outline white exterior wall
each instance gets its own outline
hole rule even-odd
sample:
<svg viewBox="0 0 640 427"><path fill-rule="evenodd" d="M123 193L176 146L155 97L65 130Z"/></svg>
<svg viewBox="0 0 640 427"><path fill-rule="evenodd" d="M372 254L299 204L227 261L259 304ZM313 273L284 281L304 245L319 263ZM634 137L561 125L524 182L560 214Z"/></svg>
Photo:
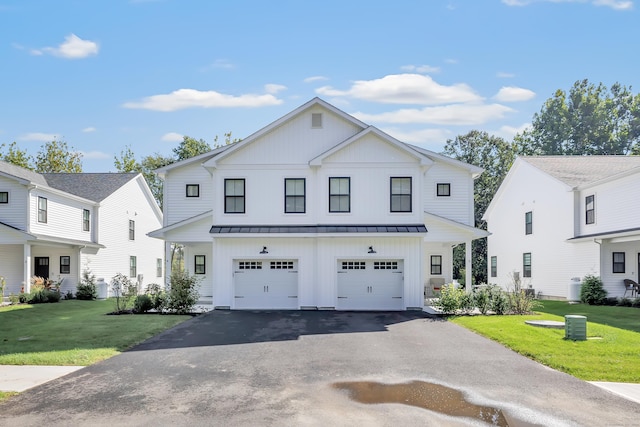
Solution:
<svg viewBox="0 0 640 427"><path fill-rule="evenodd" d="M70 239L88 241L92 241L92 226L89 231L83 231L82 227L83 213L83 209L87 209L91 212L91 216L95 215L94 204L87 202L83 202L41 189L35 189L31 191L30 200L30 228L29 232L39 234ZM39 197L43 197L47 199L47 223L42 223L38 221L38 203Z"/></svg>
<svg viewBox="0 0 640 427"><path fill-rule="evenodd" d="M474 180L467 171L442 163L436 163L426 171L424 175L424 210L433 214L447 218L463 224L474 226L475 221L473 208L474 200ZM451 196L447 197L437 197L437 183L450 183Z"/></svg>
<svg viewBox="0 0 640 427"><path fill-rule="evenodd" d="M2 244L0 247L0 276L5 277L5 287L4 294L7 298L11 293L16 294L20 293L23 280L24 282L23 273L24 266L23 249L23 245L10 245Z"/></svg>
<svg viewBox="0 0 640 427"><path fill-rule="evenodd" d="M185 267L189 274L196 277L199 281L199 292L201 298L211 298L213 295L213 284L214 266L212 254L212 243L205 243L201 244L195 244L189 245L184 247ZM205 274L195 274L195 255L205 255Z"/></svg>
<svg viewBox="0 0 640 427"><path fill-rule="evenodd" d="M520 163L518 168L510 175L508 183L487 219L489 232L493 233L488 237L488 280L505 288L513 287L512 272L519 272L524 287L530 285L544 296L566 298L568 290L571 277L583 277L587 274L598 274L599 268L598 254L599 248L594 242L574 243L567 242L573 235L573 194L568 187L527 164ZM531 253L532 263L532 271L531 278L523 278L523 253ZM533 233L525 236L525 213L530 211L533 216ZM497 277L491 277L491 256L497 256Z"/></svg>
<svg viewBox="0 0 640 427"><path fill-rule="evenodd" d="M623 279L632 279L640 284L640 242L637 241L614 243L605 242L602 243L602 255L601 278L608 297L620 297L624 295L624 288ZM613 252L621 252L625 253L625 273L613 273ZM630 297L630 293L627 293L626 297Z"/></svg>
<svg viewBox="0 0 640 427"><path fill-rule="evenodd" d="M137 256L137 274L144 275L142 288L151 283L163 284L165 278L156 276L156 265L157 259L164 259L164 241L148 237L147 233L156 230L162 226L161 220L153 211L138 179L129 182L101 202L99 213L99 243L106 247L97 251L97 255L85 254L83 262L89 265L81 265L82 270L89 268L97 278L104 278L108 283L118 272L129 276L129 268L130 256ZM135 240L129 240L129 220L135 220Z"/></svg>
<svg viewBox="0 0 640 427"><path fill-rule="evenodd" d="M579 235L584 235L636 228L640 227L640 183L640 174L635 174L617 180L592 187L579 191ZM586 224L585 211L585 197L595 195L595 224Z"/></svg>
<svg viewBox="0 0 640 427"><path fill-rule="evenodd" d="M202 167L200 163L196 163L180 168L170 170L165 177L164 184L164 201L163 212L165 225L175 223L195 216L212 208L216 195L213 190L213 185L211 176L207 170ZM186 197L186 184L199 184L200 197Z"/></svg>
<svg viewBox="0 0 640 427"><path fill-rule="evenodd" d="M66 247L38 246L33 245L31 251L32 258L39 257L49 257L49 279L58 282L62 280L61 293L65 295L67 291L76 292L76 286L80 280L78 273L78 249L75 247ZM70 256L70 274L62 274L60 271L60 256ZM34 261L31 268L33 269L35 265ZM32 270L31 277L35 273Z"/></svg>
<svg viewBox="0 0 640 427"><path fill-rule="evenodd" d="M0 176L0 192L8 192L8 204L0 204L0 221L6 224L27 232L27 219L28 197L28 191L24 185L20 184L14 180Z"/></svg>

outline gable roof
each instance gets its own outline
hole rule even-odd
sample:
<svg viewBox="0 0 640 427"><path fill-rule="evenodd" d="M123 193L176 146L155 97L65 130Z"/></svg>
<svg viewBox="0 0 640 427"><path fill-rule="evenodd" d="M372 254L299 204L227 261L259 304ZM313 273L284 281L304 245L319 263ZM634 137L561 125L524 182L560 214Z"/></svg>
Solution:
<svg viewBox="0 0 640 427"><path fill-rule="evenodd" d="M526 162L573 188L576 188L596 183L611 178L631 172L635 169L640 170L640 156L629 156L615 155L613 156L522 156L521 159Z"/></svg>
<svg viewBox="0 0 640 427"><path fill-rule="evenodd" d="M40 185L47 185L46 179L42 175L38 173L4 161L0 161L0 174L17 179L25 184L32 183Z"/></svg>
<svg viewBox="0 0 640 427"><path fill-rule="evenodd" d="M47 184L51 187L79 197L98 202L102 201L124 185L136 177L139 173L47 173L42 175L46 180Z"/></svg>

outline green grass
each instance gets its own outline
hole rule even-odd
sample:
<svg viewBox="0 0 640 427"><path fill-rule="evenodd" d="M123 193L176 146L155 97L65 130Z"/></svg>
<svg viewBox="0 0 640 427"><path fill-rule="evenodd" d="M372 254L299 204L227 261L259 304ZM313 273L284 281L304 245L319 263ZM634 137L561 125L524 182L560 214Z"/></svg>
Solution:
<svg viewBox="0 0 640 427"><path fill-rule="evenodd" d="M450 317L451 321L498 342L519 353L552 368L569 374L587 381L606 381L640 383L640 308L575 305L554 301L543 301L543 306L537 309L538 314L521 316L466 316ZM550 320L563 321L566 314L587 315L587 341L573 341L564 339L565 333L564 329L553 329L530 326L525 324L525 320Z"/></svg>
<svg viewBox="0 0 640 427"><path fill-rule="evenodd" d="M86 366L111 357L191 317L187 316L149 314L145 315L106 315L114 310L113 301L87 301L71 300L48 304L7 306L0 308L0 364L9 365L71 365Z"/></svg>

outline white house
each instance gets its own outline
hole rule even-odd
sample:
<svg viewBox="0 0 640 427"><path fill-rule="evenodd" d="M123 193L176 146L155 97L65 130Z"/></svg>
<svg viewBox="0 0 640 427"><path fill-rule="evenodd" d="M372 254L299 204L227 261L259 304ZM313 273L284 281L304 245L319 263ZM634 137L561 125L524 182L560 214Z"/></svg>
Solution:
<svg viewBox="0 0 640 427"><path fill-rule="evenodd" d="M147 233L162 226L162 214L141 173L118 173L40 174L0 160L0 274L6 281L5 295L29 290L31 277L39 276L62 282L62 292L75 291L77 283L81 280L83 271L87 270L108 282L117 273L125 274L141 285L164 282L163 262L164 245L156 239L148 237Z"/></svg>
<svg viewBox="0 0 640 427"><path fill-rule="evenodd" d="M533 156L517 158L497 192L484 215L490 234L488 241L488 281L508 288L512 283L512 273L518 273L524 285L530 286L543 297L567 299L572 277L582 278L588 274L600 276L610 297L624 296L623 279L639 280L640 263L640 156Z"/></svg>
<svg viewBox="0 0 640 427"><path fill-rule="evenodd" d="M389 310L423 309L425 289L452 280L452 246L467 243L467 261L471 260L470 241L487 234L474 227L473 184L481 169L399 141L343 112L322 100L315 98L241 141L157 170L164 183L164 227L150 234L166 241L166 260L170 259L170 242L184 245L187 270L202 279L201 295L212 299L215 308L246 309L292 309ZM472 282L467 268L467 283Z"/></svg>

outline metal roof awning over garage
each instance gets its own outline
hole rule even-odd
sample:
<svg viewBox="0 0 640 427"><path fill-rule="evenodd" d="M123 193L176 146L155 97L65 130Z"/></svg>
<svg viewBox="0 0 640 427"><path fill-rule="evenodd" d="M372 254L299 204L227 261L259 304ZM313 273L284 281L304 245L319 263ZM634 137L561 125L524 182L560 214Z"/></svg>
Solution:
<svg viewBox="0 0 640 427"><path fill-rule="evenodd" d="M215 225L211 227L210 234L306 234L353 233L426 233L428 228L423 224L405 224L403 225L285 225Z"/></svg>

